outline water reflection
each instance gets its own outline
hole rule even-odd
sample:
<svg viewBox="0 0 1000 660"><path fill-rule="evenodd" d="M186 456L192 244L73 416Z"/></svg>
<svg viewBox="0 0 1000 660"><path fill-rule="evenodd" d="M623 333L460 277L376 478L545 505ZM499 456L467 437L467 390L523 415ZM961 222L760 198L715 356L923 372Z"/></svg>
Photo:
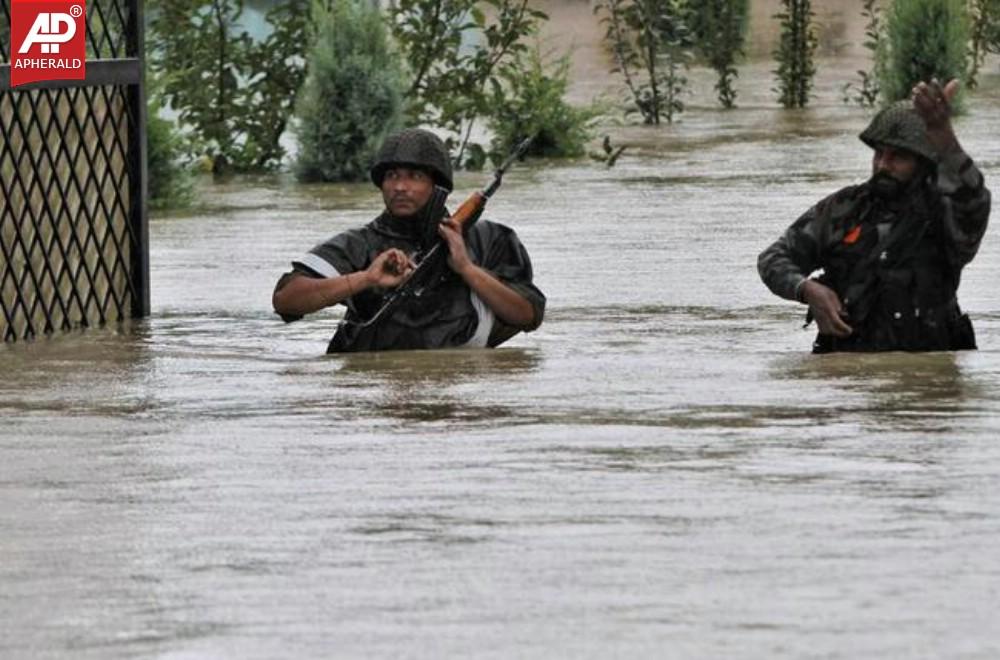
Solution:
<svg viewBox="0 0 1000 660"><path fill-rule="evenodd" d="M46 410L68 412L77 411L100 415L122 415L145 409L147 404L141 387L135 387L146 377L151 360L148 325L143 322L125 322L116 327L91 329L60 334L56 337L0 346L4 377L0 381L0 409L34 411Z"/></svg>
<svg viewBox="0 0 1000 660"><path fill-rule="evenodd" d="M521 416L519 412L508 406L498 404L488 389L490 384L521 378L539 370L543 361L539 351L519 348L503 348L492 350L477 350L404 351L380 353L361 353L329 357L337 365L334 373L338 379L375 388L378 395L367 404L372 414L413 422L436 422L445 421L470 423L488 421L493 423Z"/></svg>
<svg viewBox="0 0 1000 660"><path fill-rule="evenodd" d="M466 381L476 381L487 378L529 373L538 369L542 363L542 356L538 350L518 348L502 348L493 350L463 349L428 351L401 351L377 353L359 353L327 356L337 365L335 373L343 375L373 377L384 381L389 386L414 384L456 384Z"/></svg>
<svg viewBox="0 0 1000 660"><path fill-rule="evenodd" d="M852 354L808 355L777 361L772 368L772 377L824 383L834 388L870 393L875 399L872 404L890 410L907 410L920 411L949 410L960 407L969 399L979 395L975 381L965 375L961 366L962 354L950 352L926 353L893 352L877 354Z"/></svg>

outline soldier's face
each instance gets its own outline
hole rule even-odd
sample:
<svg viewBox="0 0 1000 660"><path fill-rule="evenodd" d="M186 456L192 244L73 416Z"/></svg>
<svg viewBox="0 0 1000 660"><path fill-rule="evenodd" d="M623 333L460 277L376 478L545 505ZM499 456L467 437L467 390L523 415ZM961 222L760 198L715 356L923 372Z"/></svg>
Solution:
<svg viewBox="0 0 1000 660"><path fill-rule="evenodd" d="M386 207L393 216L400 217L409 217L418 213L430 199L434 188L434 181L429 174L421 170L403 167L396 167L388 170L385 174L381 188Z"/></svg>
<svg viewBox="0 0 1000 660"><path fill-rule="evenodd" d="M875 150L873 157L873 177L883 173L890 176L904 186L912 181L918 169L919 163L918 156L909 151L885 145L880 145Z"/></svg>

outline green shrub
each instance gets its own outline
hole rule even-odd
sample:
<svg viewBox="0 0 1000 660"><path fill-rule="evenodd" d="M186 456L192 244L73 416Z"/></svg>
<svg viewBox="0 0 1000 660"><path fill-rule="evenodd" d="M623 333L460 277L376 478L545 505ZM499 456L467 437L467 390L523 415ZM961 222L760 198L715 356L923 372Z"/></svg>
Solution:
<svg viewBox="0 0 1000 660"><path fill-rule="evenodd" d="M967 83L970 88L975 88L978 83L978 73L988 53L1000 53L1000 0L969 0L969 15L971 38L971 44L969 56L969 69L967 77Z"/></svg>
<svg viewBox="0 0 1000 660"><path fill-rule="evenodd" d="M693 58L693 41L687 23L689 12L686 0L598 0L594 5L594 12L604 14L600 20L605 26L605 41L613 54L615 65L611 72L622 74L629 96L626 114L640 113L645 124L659 125L662 118L671 124L676 114L683 112L684 104L680 97L687 91L688 81L684 73Z"/></svg>
<svg viewBox="0 0 1000 660"><path fill-rule="evenodd" d="M968 20L964 0L895 0L887 13L886 22L885 57L880 59L879 79L881 83L882 101L885 105L909 97L913 86L918 82L936 78L943 83L952 79L964 80L967 69L968 47L970 40Z"/></svg>
<svg viewBox="0 0 1000 660"><path fill-rule="evenodd" d="M435 126L452 134L446 140L456 166L471 169L479 169L485 161L485 149L470 138L477 123L488 118L493 93L528 49L528 38L536 34L548 15L529 6L528 0L394 0L388 5L393 35L408 65L410 74L406 113L409 123Z"/></svg>
<svg viewBox="0 0 1000 660"><path fill-rule="evenodd" d="M174 209L189 206L193 199L193 181L191 171L184 163L184 139L178 131L174 122L160 116L162 108L162 101L155 89L151 92L147 106L147 120L146 124L147 144L147 184L148 204L151 209Z"/></svg>
<svg viewBox="0 0 1000 660"><path fill-rule="evenodd" d="M842 89L844 102L849 103L853 102L862 107L870 108L877 105L880 94L880 85L878 77L878 66L879 58L884 56L884 23L882 19L882 9L879 4L879 0L862 0L862 16L866 21L864 46L872 58L871 70L858 70L859 82L847 82Z"/></svg>
<svg viewBox="0 0 1000 660"><path fill-rule="evenodd" d="M780 44L773 54L778 63L778 68L775 72L777 78L780 103L786 108L802 108L808 105L816 70L813 57L818 44L810 0L782 0L783 11L774 16L781 22Z"/></svg>
<svg viewBox="0 0 1000 660"><path fill-rule="evenodd" d="M718 78L715 86L720 104L725 108L735 107L736 92L733 86L733 80L739 76L735 64L744 53L745 36L749 19L749 0L704 0L693 4L690 8L689 22L697 48L702 58L716 71Z"/></svg>
<svg viewBox="0 0 1000 660"><path fill-rule="evenodd" d="M292 113L295 97L305 75L303 54L308 14L308 0L284 0L267 11L265 21L271 28L270 34L262 40L255 40L243 27L244 0L172 0L168 2L149 3L148 60L151 70L161 76L165 101L178 113L179 122L192 132L192 143L213 161L214 170L221 174L231 169L238 171L266 171L278 168L285 154L279 140Z"/></svg>
<svg viewBox="0 0 1000 660"><path fill-rule="evenodd" d="M535 136L528 154L550 157L577 157L584 154L586 144L591 138L590 122L600 113L596 106L577 108L568 104L564 98L567 90L570 60L568 55L558 59L551 73L546 72L541 55L535 50L513 69L517 75L510 75L505 89L495 89L494 111L489 122L494 135L491 145L494 161L501 160L518 144L527 137Z"/></svg>
<svg viewBox="0 0 1000 660"><path fill-rule="evenodd" d="M297 100L295 132L299 149L295 167L296 175L302 181L359 181L365 179L376 151L387 135L402 126L403 78L399 58L390 48L387 33L379 13L368 0L333 0L331 7L318 0L313 5L313 33L308 55L308 75Z"/></svg>

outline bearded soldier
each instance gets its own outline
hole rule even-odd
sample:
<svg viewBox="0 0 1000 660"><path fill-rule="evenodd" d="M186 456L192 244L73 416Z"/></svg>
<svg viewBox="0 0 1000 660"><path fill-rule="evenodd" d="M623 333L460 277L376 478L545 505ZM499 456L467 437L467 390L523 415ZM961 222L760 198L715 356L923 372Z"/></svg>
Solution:
<svg viewBox="0 0 1000 660"><path fill-rule="evenodd" d="M286 321L341 303L347 307L344 321L328 346L328 352L456 347L495 347L521 331L533 331L542 321L546 298L533 283L530 257L511 228L482 219L465 230L447 217L427 217L435 185L451 192L453 186L450 159L444 144L433 133L420 129L407 129L387 137L370 171L371 181L381 190L386 209L367 225L338 234L292 262L293 270L279 278L272 300L275 311ZM371 328L357 330L364 321L373 317L383 304L383 294L401 285L413 273L417 258L442 239L448 248L448 259L425 292L400 304Z"/></svg>
<svg viewBox="0 0 1000 660"><path fill-rule="evenodd" d="M819 329L813 352L902 350L911 351L975 349L975 338L970 319L960 311L956 296L962 268L974 258L986 229L990 208L990 195L980 171L959 144L951 124L951 103L959 86L956 80L942 86L936 81L915 85L911 100L898 102L880 111L859 138L874 150L872 176L866 183L842 189L812 207L786 230L784 235L759 255L759 275L774 294L806 304ZM809 276L820 268L824 271L818 278Z"/></svg>

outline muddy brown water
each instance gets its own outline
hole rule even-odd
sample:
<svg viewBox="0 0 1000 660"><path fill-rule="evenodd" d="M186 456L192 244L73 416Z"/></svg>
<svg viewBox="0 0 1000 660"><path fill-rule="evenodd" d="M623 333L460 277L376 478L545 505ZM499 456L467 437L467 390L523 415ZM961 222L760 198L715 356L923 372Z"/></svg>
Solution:
<svg viewBox="0 0 1000 660"><path fill-rule="evenodd" d="M270 287L289 261L316 241L374 215L378 194L368 186L299 186L273 177L205 187L202 208L151 221L152 316L134 324L0 347L0 655L5 658L582 657L995 658L1000 652L995 613L1000 605L1000 243L992 231L964 277L959 299L975 321L982 350L964 353L811 356L800 306L771 297L755 275L755 255L813 201L866 175L869 155L856 138L867 113L840 104L829 81L811 110L785 113L772 107L767 66L744 75L743 108L729 114L697 103L674 127L609 129L629 150L611 171L588 161L531 163L512 172L487 215L518 228L550 303L544 326L500 349L328 357L321 354L339 316L332 311L286 327L269 310ZM1000 92L996 75L959 122L959 134L995 189L1000 173ZM457 190L471 192L482 177L463 173Z"/></svg>

